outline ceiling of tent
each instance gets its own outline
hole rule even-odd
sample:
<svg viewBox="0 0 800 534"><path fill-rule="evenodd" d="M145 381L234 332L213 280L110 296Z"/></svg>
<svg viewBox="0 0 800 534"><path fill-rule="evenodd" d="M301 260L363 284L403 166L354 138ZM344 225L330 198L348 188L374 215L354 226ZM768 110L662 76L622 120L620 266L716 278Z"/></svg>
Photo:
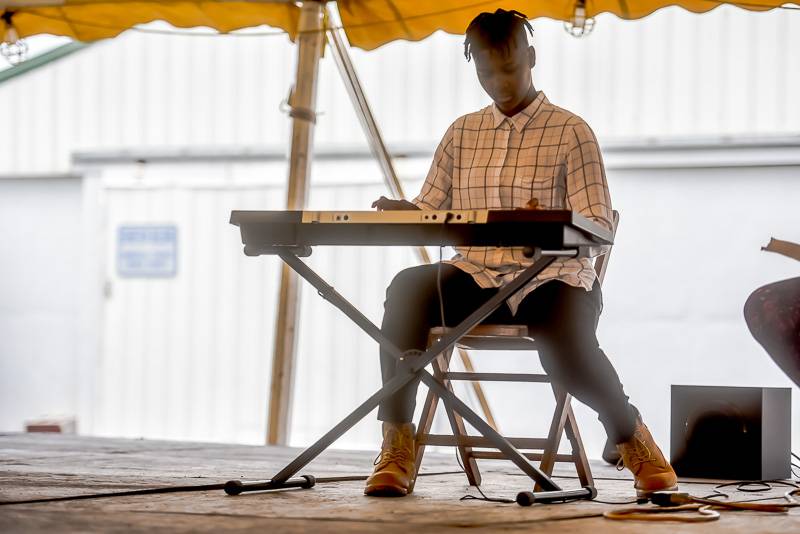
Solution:
<svg viewBox="0 0 800 534"><path fill-rule="evenodd" d="M81 41L91 41L115 36L133 26L162 19L176 27L210 27L223 33L254 26L266 25L284 30L294 40L300 11L299 3L287 0L216 1L38 0L0 1L0 35L7 41L18 36L22 38L44 33L65 36ZM336 3L349 41L354 46L370 50L397 39L420 40L438 30L461 35L472 18L479 13L499 8L516 9L530 18L546 17L569 22L575 17L576 7L584 7L587 18L607 11L625 19L641 18L667 5L677 5L694 12L705 12L723 4L732 4L748 10L768 10L786 3L781 0L743 0L739 2L723 2L712 0L496 0L438 0L434 2L415 0L338 0Z"/></svg>

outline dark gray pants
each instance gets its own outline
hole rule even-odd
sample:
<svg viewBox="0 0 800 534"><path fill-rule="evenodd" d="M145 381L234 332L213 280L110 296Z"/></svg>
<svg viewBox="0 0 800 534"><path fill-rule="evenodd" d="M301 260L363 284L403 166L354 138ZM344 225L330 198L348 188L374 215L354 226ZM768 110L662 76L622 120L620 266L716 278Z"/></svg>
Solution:
<svg viewBox="0 0 800 534"><path fill-rule="evenodd" d="M635 416L615 370L599 346L595 333L602 307L602 295L598 283L589 292L555 280L541 285L523 300L516 315L512 315L507 305L503 304L484 322L498 324L525 324L541 348L537 350L543 367L552 380L576 398L596 411L611 440L616 444L632 437L635 426ZM403 270L394 279L387 290L382 332L402 350L425 350L429 328L442 325L437 286L437 264L418 266ZM497 289L484 289L477 285L470 275L447 263L441 266L441 286L446 326L455 326L495 293ZM412 420L419 381L415 379L379 406L378 420L394 422L408 422ZM383 382L390 380L396 374L396 360L384 351L380 351Z"/></svg>

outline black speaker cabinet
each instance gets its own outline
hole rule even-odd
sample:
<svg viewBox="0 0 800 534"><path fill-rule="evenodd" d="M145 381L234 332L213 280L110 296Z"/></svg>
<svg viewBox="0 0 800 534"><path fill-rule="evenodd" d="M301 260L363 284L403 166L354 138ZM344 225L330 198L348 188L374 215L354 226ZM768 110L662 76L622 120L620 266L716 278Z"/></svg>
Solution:
<svg viewBox="0 0 800 534"><path fill-rule="evenodd" d="M673 385L671 389L671 462L678 475L684 477L736 480L790 479L791 429L791 390L787 388L731 387Z"/></svg>

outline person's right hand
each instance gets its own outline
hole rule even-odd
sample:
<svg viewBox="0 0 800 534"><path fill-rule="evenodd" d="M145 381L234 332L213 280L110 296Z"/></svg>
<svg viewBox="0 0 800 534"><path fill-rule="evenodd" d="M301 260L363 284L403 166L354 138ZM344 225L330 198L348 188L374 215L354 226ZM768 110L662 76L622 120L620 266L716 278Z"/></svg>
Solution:
<svg viewBox="0 0 800 534"><path fill-rule="evenodd" d="M421 209L414 204L406 200L394 200L382 196L372 203L372 207L377 209L378 211L393 210L417 210Z"/></svg>

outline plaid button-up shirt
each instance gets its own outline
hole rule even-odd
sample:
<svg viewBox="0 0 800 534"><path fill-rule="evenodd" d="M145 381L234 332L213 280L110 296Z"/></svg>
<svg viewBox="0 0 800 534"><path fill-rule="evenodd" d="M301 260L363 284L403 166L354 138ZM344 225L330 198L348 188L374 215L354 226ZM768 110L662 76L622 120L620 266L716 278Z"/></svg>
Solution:
<svg viewBox="0 0 800 534"><path fill-rule="evenodd" d="M422 209L507 209L522 208L535 197L541 209L567 209L575 211L608 228L612 229L612 209L599 146L589 126L578 116L551 104L541 91L530 105L512 117L504 116L494 104L459 118L449 127L435 153L432 165L421 191L413 202ZM485 288L501 287L515 278L532 260L524 256L521 248L479 247L456 247L458 254L447 262L472 275L479 286ZM508 302L513 314L527 294L544 283L555 279L590 291L597 276L590 258L557 259Z"/></svg>

